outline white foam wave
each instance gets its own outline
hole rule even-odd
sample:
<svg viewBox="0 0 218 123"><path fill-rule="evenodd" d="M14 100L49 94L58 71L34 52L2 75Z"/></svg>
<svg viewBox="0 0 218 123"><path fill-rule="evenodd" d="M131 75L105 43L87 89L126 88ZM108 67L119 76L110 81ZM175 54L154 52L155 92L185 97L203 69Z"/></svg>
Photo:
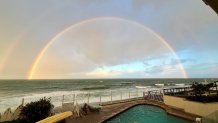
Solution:
<svg viewBox="0 0 218 123"><path fill-rule="evenodd" d="M181 84L175 84L175 86L185 86L185 84L183 83L179 83Z"/></svg>
<svg viewBox="0 0 218 123"><path fill-rule="evenodd" d="M164 86L164 84L155 84L155 86Z"/></svg>
<svg viewBox="0 0 218 123"><path fill-rule="evenodd" d="M144 87L144 89L152 87L150 86L135 86L136 88L143 89Z"/></svg>
<svg viewBox="0 0 218 123"><path fill-rule="evenodd" d="M122 98L124 99L129 97L129 92L131 93L130 96L133 97L142 96L142 91L145 89L139 89L134 88L130 89L122 89L108 90L82 91L60 91L44 93L35 93L27 95L27 94L25 95L9 98L2 99L0 102L0 112L2 112L9 107L13 108L11 109L13 110L17 108L21 103L23 98L24 98L25 104L30 102L39 100L40 98L47 97L51 97L51 101L54 106L57 107L62 105L62 99L64 94L64 101L67 102L73 102L74 100L74 99L79 103L83 103L88 101L88 94L90 94L90 102L99 102L100 100L100 96L102 97L101 101L103 102L110 101L111 97L111 92L112 94L113 100L117 100L121 98L121 94L122 94ZM75 93L75 98L74 96Z"/></svg>
<svg viewBox="0 0 218 123"><path fill-rule="evenodd" d="M39 100L41 98L46 97L48 97L46 98L51 97L51 102L56 106L57 106L61 105L61 101L63 96L64 95L69 98L69 97L72 98L73 94L77 95L82 94L86 94L89 92L85 91L58 91L54 92L42 93L37 93L21 95L16 97L9 98L5 98L0 101L0 112L3 112L6 108L11 107L13 111L13 109L14 109L21 104L22 99L24 99L25 103L25 104L30 102L33 101Z"/></svg>

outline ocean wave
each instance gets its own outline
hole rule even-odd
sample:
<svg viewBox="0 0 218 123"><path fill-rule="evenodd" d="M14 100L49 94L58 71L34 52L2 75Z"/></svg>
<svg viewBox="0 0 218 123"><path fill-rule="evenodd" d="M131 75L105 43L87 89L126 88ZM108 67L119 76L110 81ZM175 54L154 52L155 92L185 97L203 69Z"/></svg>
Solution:
<svg viewBox="0 0 218 123"><path fill-rule="evenodd" d="M182 83L164 83L166 84L160 83L158 83L153 85L161 87L164 86L186 86L186 84Z"/></svg>
<svg viewBox="0 0 218 123"><path fill-rule="evenodd" d="M1 113L6 109L11 106L12 110L16 109L16 107L20 105L23 98L25 104L30 102L39 100L40 98L47 97L51 97L51 101L54 106L57 107L62 105L62 99L64 94L65 103L66 102L71 102L75 99L78 103L82 103L87 102L88 96L90 93L90 102L94 102L99 101L99 97L102 96L102 100L100 101L110 101L110 97L111 93L113 95L113 99L120 99L120 95L122 91L123 97L123 99L128 97L129 90L132 94L137 92L134 87L132 90L126 89L120 88L122 89L118 89L96 90L90 90L92 91L85 89L88 91L83 90L67 91L57 91L53 92L37 93L31 93L23 95L17 95L17 97L13 97L1 99L0 104L0 113ZM139 93L141 92L142 95L142 93L140 90ZM74 98L74 94L75 94L75 98Z"/></svg>
<svg viewBox="0 0 218 123"><path fill-rule="evenodd" d="M179 83L181 84L175 84L175 86L185 86L185 84L183 83Z"/></svg>
<svg viewBox="0 0 218 123"><path fill-rule="evenodd" d="M136 88L141 89L146 88L150 88L152 86L135 86Z"/></svg>
<svg viewBox="0 0 218 123"><path fill-rule="evenodd" d="M37 87L33 89L62 89L64 87L53 86L49 86L47 87Z"/></svg>
<svg viewBox="0 0 218 123"><path fill-rule="evenodd" d="M98 90L105 89L109 89L111 87L101 86L99 87L87 87L80 89L83 90Z"/></svg>
<svg viewBox="0 0 218 123"><path fill-rule="evenodd" d="M135 82L119 82L122 84L133 84Z"/></svg>
<svg viewBox="0 0 218 123"><path fill-rule="evenodd" d="M153 84L156 86L166 86L163 84Z"/></svg>
<svg viewBox="0 0 218 123"><path fill-rule="evenodd" d="M19 105L21 104L22 99L24 99L25 104L30 102L33 101L39 100L40 98L47 97L47 98L51 97L51 100L55 106L57 106L61 105L61 102L63 95L67 98L71 98L71 99L73 98L73 94L78 95L85 95L89 93L88 91L84 91L76 90L78 91L74 90L76 91L59 91L44 93L34 93L30 94L20 95L18 96L17 94L17 97L13 97L9 98L1 99L0 106L0 112L4 111L6 108L11 107L13 109L14 109Z"/></svg>

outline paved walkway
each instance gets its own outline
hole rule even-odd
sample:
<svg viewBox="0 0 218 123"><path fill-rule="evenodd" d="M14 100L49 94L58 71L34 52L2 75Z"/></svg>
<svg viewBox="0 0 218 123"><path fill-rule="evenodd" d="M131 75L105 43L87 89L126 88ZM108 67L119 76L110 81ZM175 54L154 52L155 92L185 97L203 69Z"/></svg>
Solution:
<svg viewBox="0 0 218 123"><path fill-rule="evenodd" d="M179 109L175 109L171 107L166 106L165 104L154 101L149 100L139 99L140 100L136 100L120 103L119 103L108 105L103 106L101 111L99 112L89 113L88 115L78 118L72 118L70 117L65 120L66 122L67 123L100 123L122 112L129 108L139 104L146 104L155 105L161 107L167 111L170 114L181 117L182 118L187 119L191 121L194 121L197 116L192 114L186 113L183 111Z"/></svg>

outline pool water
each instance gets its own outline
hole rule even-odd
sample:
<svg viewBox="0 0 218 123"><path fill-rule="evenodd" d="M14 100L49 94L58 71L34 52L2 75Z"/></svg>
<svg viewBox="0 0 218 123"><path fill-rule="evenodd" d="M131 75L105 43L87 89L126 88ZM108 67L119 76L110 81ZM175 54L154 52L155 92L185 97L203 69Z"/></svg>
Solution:
<svg viewBox="0 0 218 123"><path fill-rule="evenodd" d="M161 108L155 106L147 105L138 105L122 113L107 121L105 122L108 123L192 123L188 121L174 116L170 115L167 114L166 111Z"/></svg>

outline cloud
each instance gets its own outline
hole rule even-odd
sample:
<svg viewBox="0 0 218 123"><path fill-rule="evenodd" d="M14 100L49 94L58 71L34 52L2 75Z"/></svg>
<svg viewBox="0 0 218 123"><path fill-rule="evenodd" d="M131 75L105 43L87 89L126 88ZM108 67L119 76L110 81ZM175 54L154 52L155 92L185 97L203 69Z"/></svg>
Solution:
<svg viewBox="0 0 218 123"><path fill-rule="evenodd" d="M135 8L137 15L143 14L144 16L139 17L144 19L143 24L148 25L156 31L163 35L172 46L178 51L186 49L188 44L189 48L196 50L203 49L210 50L215 48L214 44L218 43L213 41L218 37L214 35L215 31L212 31L215 27L217 32L218 23L217 25L218 19L215 12L212 11L211 8L204 4L203 0L198 1L180 0L167 0L163 1L157 0L132 0L133 4L133 8ZM211 45L206 47L205 45Z"/></svg>
<svg viewBox="0 0 218 123"><path fill-rule="evenodd" d="M189 74L190 77L195 78L210 78L210 77L212 78L217 77L218 69L218 63L216 62L211 62L209 63L202 63L192 64L187 66L187 70Z"/></svg>
<svg viewBox="0 0 218 123"><path fill-rule="evenodd" d="M147 26L163 36L172 47L178 52L189 49L191 49L192 53L184 52L179 54L182 63L187 67L191 66L196 68L193 64L204 62L209 64L217 60L216 56L218 41L217 43L218 20L217 16L213 10L201 1L179 0L132 0L128 1L124 0L112 0L108 1L96 0L92 1L88 0L68 1L36 2L25 0L21 2L15 2L10 0L0 2L0 14L1 20L0 27L0 62L4 61L4 57L8 55L7 50L18 38L20 41L8 57L7 62L0 74L1 78L4 76L7 78L25 78L28 73L32 63L35 59L40 51L51 38L66 27L81 20L98 17L114 16L136 21ZM36 77L48 78L52 78L52 75L61 78L73 76L82 76L94 71L97 73L96 68L112 67L117 65L130 64L137 61L144 62L144 66L147 70L147 74L158 73L153 77L161 75L167 76L180 75L178 66L175 59L163 55L166 54L171 54L168 49L161 44L157 39L147 32L142 29L128 23L108 21L97 21L90 24L85 24L77 27L71 30L60 38L48 49L38 65L36 73ZM146 72L136 71L132 75L138 75L143 76ZM128 72L122 72L117 76L124 76L124 73L128 76L131 76ZM116 73L116 70L110 71L105 69L106 73ZM173 70L175 74L170 74Z"/></svg>
<svg viewBox="0 0 218 123"><path fill-rule="evenodd" d="M148 32L141 28L126 22L121 21L107 20L99 20L91 23L85 24L71 30L58 39L46 52L39 64L38 69L38 73L58 73L87 72L95 68L101 66L114 66L122 64L126 64L146 59L148 56L157 57L161 56L166 53L171 53L156 37ZM119 73L108 71L94 71L87 75L95 75L93 74L105 75L110 73L113 74L117 74Z"/></svg>
<svg viewBox="0 0 218 123"><path fill-rule="evenodd" d="M145 75L144 71L140 70L128 70L124 69L120 70L115 70L99 69L95 69L95 70L88 72L86 75L87 78L100 78L98 77L103 78L132 78L137 77L141 78L145 77Z"/></svg>
<svg viewBox="0 0 218 123"><path fill-rule="evenodd" d="M97 77L95 78L102 77L116 77L122 74L122 71L118 71L108 70L101 70L97 69L99 70L95 70L88 73L86 75L90 77Z"/></svg>
<svg viewBox="0 0 218 123"><path fill-rule="evenodd" d="M149 62L147 61L143 61L144 66L150 66Z"/></svg>
<svg viewBox="0 0 218 123"><path fill-rule="evenodd" d="M182 64L193 63L197 60L186 58L188 59L181 59L179 60ZM174 65L178 65L178 59L171 59L169 63L167 64Z"/></svg>
<svg viewBox="0 0 218 123"><path fill-rule="evenodd" d="M158 66L153 66L145 70L145 73L149 75L152 74L162 73L164 70L163 66L157 65Z"/></svg>

